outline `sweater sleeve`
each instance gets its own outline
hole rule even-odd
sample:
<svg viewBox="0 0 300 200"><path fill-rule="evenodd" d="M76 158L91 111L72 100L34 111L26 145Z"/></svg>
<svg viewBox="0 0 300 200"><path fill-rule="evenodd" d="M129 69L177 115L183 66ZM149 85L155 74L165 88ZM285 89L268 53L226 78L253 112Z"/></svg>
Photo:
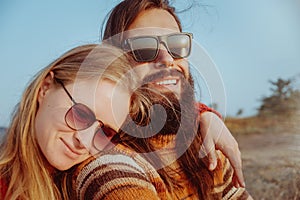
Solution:
<svg viewBox="0 0 300 200"><path fill-rule="evenodd" d="M88 163L81 171L78 175L76 181L76 187L77 199L84 200L96 199L115 200L121 199L132 200L137 200L135 199L144 200L156 200L160 199L153 184L151 182L147 176L144 170L130 157L126 155L111 155L102 155Z"/></svg>
<svg viewBox="0 0 300 200"><path fill-rule="evenodd" d="M215 114L219 117L222 118L222 115L218 112L212 108L211 108L204 104L200 102L197 102L196 105L198 108L200 114L204 113L205 112L211 112Z"/></svg>
<svg viewBox="0 0 300 200"><path fill-rule="evenodd" d="M216 199L229 200L249 200L253 198L249 195L249 194L246 189L241 187L239 188L234 187L232 180L234 171L230 164L229 160L220 152L218 150L219 161L218 165L215 171L214 182L214 186L213 195Z"/></svg>

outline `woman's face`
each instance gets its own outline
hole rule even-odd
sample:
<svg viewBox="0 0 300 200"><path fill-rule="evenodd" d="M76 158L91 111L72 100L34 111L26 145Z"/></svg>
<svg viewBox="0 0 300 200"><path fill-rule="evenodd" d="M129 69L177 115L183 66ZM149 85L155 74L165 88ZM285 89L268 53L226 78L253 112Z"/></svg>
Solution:
<svg viewBox="0 0 300 200"><path fill-rule="evenodd" d="M65 121L65 114L74 104L62 87L54 87L52 80L49 75L45 80L40 90L38 99L39 107L36 116L36 122L35 126L36 132L36 137L40 148L45 157L54 168L61 170L65 170L83 161L98 151L93 147L95 133L99 128L99 122L95 121L91 126L86 129L80 131L76 131L69 128ZM65 86L68 91L77 103L84 104L94 112L97 119L102 121L105 125L118 132L120 126L124 122L129 110L129 105L130 97L128 92L114 83L106 80L96 81L86 81L76 82L76 84L70 84ZM109 142L113 135L108 136L102 135L97 137L98 144L100 137L101 141L96 147L104 149L111 142Z"/></svg>

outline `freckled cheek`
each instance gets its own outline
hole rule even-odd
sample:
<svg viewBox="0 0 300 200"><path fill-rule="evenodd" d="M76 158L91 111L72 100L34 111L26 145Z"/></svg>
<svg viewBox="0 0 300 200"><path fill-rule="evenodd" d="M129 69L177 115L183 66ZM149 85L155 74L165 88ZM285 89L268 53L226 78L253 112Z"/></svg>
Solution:
<svg viewBox="0 0 300 200"><path fill-rule="evenodd" d="M45 118L44 113L40 110L39 110L36 115L35 126L35 136L37 140L38 144L42 150L46 147L49 140L49 138L51 135L49 128L50 127L52 123L51 124L51 119L49 119Z"/></svg>
<svg viewBox="0 0 300 200"><path fill-rule="evenodd" d="M118 128L122 125L126 118L129 113L129 105L130 99L129 94L122 94L124 95L119 95L117 99L116 97L113 102L114 103L112 108L113 112L113 117L116 124L115 124L117 129Z"/></svg>
<svg viewBox="0 0 300 200"><path fill-rule="evenodd" d="M59 130L64 130L68 128L65 123L64 120L65 109L61 109L57 108L56 109L52 108L51 107L46 105L46 107L40 107L37 112L36 114L35 123L35 128L36 136L42 138L47 137L47 135L52 135L56 133L53 133Z"/></svg>
<svg viewBox="0 0 300 200"><path fill-rule="evenodd" d="M38 138L43 133L43 129L47 128L45 127L46 125L46 120L44 116L43 110L40 107L39 110L37 112L35 119L35 131Z"/></svg>

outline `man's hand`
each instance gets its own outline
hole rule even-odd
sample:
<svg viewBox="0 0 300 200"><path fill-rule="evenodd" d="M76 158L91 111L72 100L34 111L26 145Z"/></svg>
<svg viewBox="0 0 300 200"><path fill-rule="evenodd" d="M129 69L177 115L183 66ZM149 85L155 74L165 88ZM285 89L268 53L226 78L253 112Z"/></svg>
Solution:
<svg viewBox="0 0 300 200"><path fill-rule="evenodd" d="M215 169L217 165L217 161L216 150L220 150L229 160L234 170L233 182L235 187L245 187L244 176L243 178L242 167L241 153L237 142L223 122L217 115L212 112L203 112L200 117L200 131L203 138L203 151L201 151L199 155L203 157L207 155L209 160L209 165L208 167L211 171Z"/></svg>

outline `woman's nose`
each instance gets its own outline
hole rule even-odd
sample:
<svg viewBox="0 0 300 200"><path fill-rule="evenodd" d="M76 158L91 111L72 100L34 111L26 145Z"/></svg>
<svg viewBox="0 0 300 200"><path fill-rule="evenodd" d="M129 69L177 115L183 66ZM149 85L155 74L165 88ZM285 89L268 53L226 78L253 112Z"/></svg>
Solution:
<svg viewBox="0 0 300 200"><path fill-rule="evenodd" d="M74 136L76 147L81 148L85 148L89 150L93 147L93 143L94 131L93 126L89 128L81 131L76 131L74 134Z"/></svg>

